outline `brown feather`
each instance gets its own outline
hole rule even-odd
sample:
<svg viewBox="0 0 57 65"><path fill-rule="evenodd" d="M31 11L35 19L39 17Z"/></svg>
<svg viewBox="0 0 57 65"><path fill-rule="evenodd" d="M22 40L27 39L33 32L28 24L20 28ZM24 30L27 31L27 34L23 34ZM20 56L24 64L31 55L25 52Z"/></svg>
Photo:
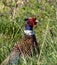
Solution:
<svg viewBox="0 0 57 65"><path fill-rule="evenodd" d="M23 54L22 53L25 55L27 54L30 55L31 54L31 50L33 46L34 42L32 36L25 35L25 37L18 43L14 46L13 51L18 51L19 54Z"/></svg>

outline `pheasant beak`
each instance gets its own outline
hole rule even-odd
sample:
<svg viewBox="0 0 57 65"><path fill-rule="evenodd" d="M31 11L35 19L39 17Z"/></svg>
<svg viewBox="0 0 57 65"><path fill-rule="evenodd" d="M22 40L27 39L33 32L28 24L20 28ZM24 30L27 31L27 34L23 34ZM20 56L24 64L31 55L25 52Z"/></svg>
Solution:
<svg viewBox="0 0 57 65"><path fill-rule="evenodd" d="M40 21L37 20L34 22L38 23Z"/></svg>
<svg viewBox="0 0 57 65"><path fill-rule="evenodd" d="M40 21L36 20L35 23L35 25Z"/></svg>
<svg viewBox="0 0 57 65"><path fill-rule="evenodd" d="M35 27L36 29L38 25L36 24L40 21L36 20L35 23Z"/></svg>

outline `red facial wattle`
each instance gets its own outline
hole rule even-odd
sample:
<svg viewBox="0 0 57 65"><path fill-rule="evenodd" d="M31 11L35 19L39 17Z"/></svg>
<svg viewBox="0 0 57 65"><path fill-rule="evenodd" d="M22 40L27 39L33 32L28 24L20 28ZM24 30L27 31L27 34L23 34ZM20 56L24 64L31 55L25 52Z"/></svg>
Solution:
<svg viewBox="0 0 57 65"><path fill-rule="evenodd" d="M36 23L35 24L36 18L29 18L29 25L34 26Z"/></svg>

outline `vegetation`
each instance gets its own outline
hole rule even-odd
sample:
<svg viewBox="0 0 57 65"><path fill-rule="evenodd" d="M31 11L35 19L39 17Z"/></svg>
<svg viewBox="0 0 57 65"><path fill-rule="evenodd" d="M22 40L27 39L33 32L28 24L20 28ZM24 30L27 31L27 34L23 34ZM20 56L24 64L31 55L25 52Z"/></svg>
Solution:
<svg viewBox="0 0 57 65"><path fill-rule="evenodd" d="M39 42L40 50L40 54L38 59L36 61L35 59L32 55L32 57L29 57L29 60L27 64L25 64L22 60L21 58L21 60L22 64L20 65L37 65L35 64L40 65L57 65L57 7L56 3L57 5L57 0L22 0L24 1L20 0L0 0L0 63L2 63L5 58L6 60L6 58L10 53L12 49L13 46L22 38L23 38L23 34L24 26L25 22L24 19L30 17L36 17L39 21L38 25L37 23L37 28L35 28L35 34L37 38L38 44Z"/></svg>

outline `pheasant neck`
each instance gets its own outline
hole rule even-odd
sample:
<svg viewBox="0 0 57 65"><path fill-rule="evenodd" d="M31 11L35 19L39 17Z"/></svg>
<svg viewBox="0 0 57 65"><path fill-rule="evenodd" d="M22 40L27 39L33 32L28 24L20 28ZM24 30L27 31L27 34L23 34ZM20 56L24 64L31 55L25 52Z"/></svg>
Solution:
<svg viewBox="0 0 57 65"><path fill-rule="evenodd" d="M34 35L33 26L31 26L27 23L26 22L25 27L24 33L27 35Z"/></svg>

